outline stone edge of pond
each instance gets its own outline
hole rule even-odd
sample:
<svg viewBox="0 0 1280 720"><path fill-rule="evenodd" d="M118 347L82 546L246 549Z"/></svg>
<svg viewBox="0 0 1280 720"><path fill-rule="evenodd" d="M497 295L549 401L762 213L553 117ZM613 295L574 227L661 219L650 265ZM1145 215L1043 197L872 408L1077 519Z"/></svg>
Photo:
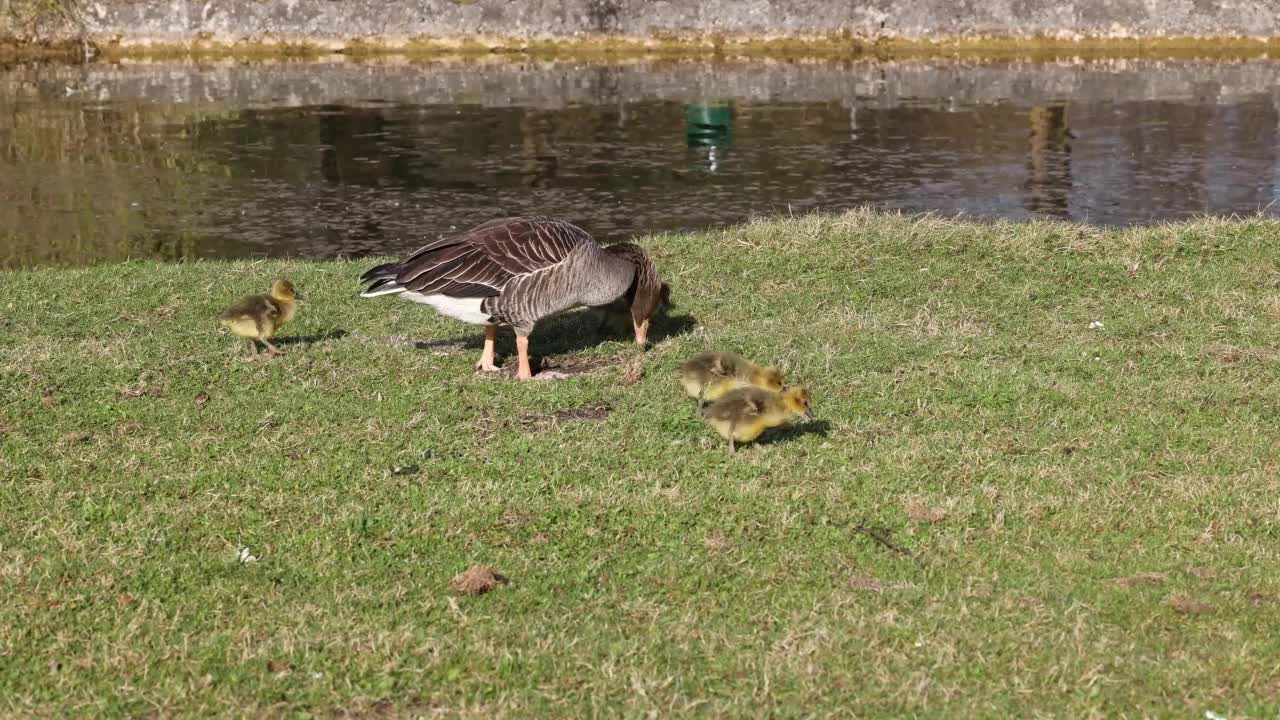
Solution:
<svg viewBox="0 0 1280 720"><path fill-rule="evenodd" d="M533 40L525 38L497 36L440 37L355 37L343 40L309 37L267 37L230 41L197 38L181 43L145 37L104 37L89 35L34 39L0 34L0 62L40 61L225 59L374 60L391 58L426 61L441 59L483 59L492 61L573 60L606 62L625 59L736 59L757 58L833 60L951 59L972 60L1089 58L1129 58L1242 60L1280 57L1280 37L1161 37L1155 38L1079 37L956 36L922 40L888 37L868 38L844 35L775 37L709 34L644 37L605 35Z"/></svg>

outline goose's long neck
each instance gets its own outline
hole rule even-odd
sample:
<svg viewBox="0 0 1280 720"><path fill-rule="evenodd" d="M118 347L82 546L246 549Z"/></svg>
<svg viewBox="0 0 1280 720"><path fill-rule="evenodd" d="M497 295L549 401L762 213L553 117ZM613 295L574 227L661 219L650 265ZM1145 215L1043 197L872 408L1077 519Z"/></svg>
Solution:
<svg viewBox="0 0 1280 720"><path fill-rule="evenodd" d="M657 304L660 283L653 263L639 246L631 243L621 243L605 247L605 254L610 257L611 273L616 273L613 277L627 277L627 288L624 296L630 307L637 344L643 345L647 340L649 320Z"/></svg>
<svg viewBox="0 0 1280 720"><path fill-rule="evenodd" d="M638 267L635 257L637 247L628 243L605 246L602 261L605 271L611 280L618 281L625 280L627 288L631 287L636 275Z"/></svg>

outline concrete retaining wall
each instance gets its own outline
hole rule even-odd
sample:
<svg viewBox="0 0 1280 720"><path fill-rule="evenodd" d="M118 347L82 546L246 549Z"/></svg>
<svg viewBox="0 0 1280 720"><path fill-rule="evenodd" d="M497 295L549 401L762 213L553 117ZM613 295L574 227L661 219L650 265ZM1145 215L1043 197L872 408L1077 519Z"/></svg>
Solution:
<svg viewBox="0 0 1280 720"><path fill-rule="evenodd" d="M135 0L58 0L76 5L79 28L54 19L17 23L15 10L38 0L0 0L0 19L9 35L56 37L84 31L96 42L161 43L268 41L303 41L339 48L354 40L398 45L412 40L485 36L509 40L560 39L603 35L642 38L720 34L733 36L782 37L849 35L865 38L933 39L956 36L1153 38L1158 37L1280 37L1280 3L1275 0L909 0Z"/></svg>

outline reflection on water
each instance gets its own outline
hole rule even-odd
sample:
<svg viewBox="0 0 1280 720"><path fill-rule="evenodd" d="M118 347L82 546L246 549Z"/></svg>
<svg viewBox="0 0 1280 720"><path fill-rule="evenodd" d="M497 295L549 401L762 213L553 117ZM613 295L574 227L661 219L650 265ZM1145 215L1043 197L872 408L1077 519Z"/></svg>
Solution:
<svg viewBox="0 0 1280 720"><path fill-rule="evenodd" d="M1017 218L1047 216L1107 224L1144 223L1206 213L1274 212L1280 173L1280 66L1263 63L944 64L540 65L481 67L318 65L165 65L20 68L0 73L0 265L73 264L130 257L344 256L402 252L433 236L501 215L540 212L570 216L602 240L620 239L637 233L728 224L758 215L860 206Z"/></svg>

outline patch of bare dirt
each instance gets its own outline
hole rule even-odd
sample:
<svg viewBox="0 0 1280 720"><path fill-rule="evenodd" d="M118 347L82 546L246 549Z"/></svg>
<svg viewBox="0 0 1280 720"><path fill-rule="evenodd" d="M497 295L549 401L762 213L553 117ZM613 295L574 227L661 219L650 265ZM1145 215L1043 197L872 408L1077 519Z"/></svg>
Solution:
<svg viewBox="0 0 1280 720"><path fill-rule="evenodd" d="M602 422L608 418L612 411L612 407L608 403L600 402L582 407L555 411L553 415L557 420L564 421L580 420Z"/></svg>
<svg viewBox="0 0 1280 720"><path fill-rule="evenodd" d="M61 439L63 445L72 445L86 443L92 439L92 434L85 432L73 432L65 434Z"/></svg>
<svg viewBox="0 0 1280 720"><path fill-rule="evenodd" d="M847 581L849 588L854 590L874 592L883 592L886 586L877 578L866 576L855 576L850 577Z"/></svg>
<svg viewBox="0 0 1280 720"><path fill-rule="evenodd" d="M643 366L643 357L638 357L626 365L619 381L619 385L628 386L636 384L642 379L644 373Z"/></svg>
<svg viewBox="0 0 1280 720"><path fill-rule="evenodd" d="M116 426L117 434L124 436L133 435L142 432L145 428L141 423L134 421L127 421Z"/></svg>
<svg viewBox="0 0 1280 720"><path fill-rule="evenodd" d="M1179 596L1174 595L1169 597L1167 602L1170 607L1181 614L1190 614L1194 615L1211 613L1215 610L1215 606L1209 603L1195 601Z"/></svg>
<svg viewBox="0 0 1280 720"><path fill-rule="evenodd" d="M454 577L451 582L452 588L456 591L469 596L477 596L488 592L494 589L500 584L505 584L509 582L508 578L495 572L493 568L487 566L475 565L466 571Z"/></svg>
<svg viewBox="0 0 1280 720"><path fill-rule="evenodd" d="M852 574L840 581L851 590L863 592L883 593L910 589L913 586L909 583L899 581L895 582L887 582L875 577Z"/></svg>
<svg viewBox="0 0 1280 720"><path fill-rule="evenodd" d="M1267 348L1242 348L1231 346L1221 346L1216 349L1216 357L1219 362L1225 365L1236 365L1247 360L1256 362L1271 363L1280 358L1280 352Z"/></svg>
<svg viewBox="0 0 1280 720"><path fill-rule="evenodd" d="M414 694L401 692L394 700L360 697L352 700L350 704L333 708L322 713L316 713L315 717L324 717L333 720L419 720L427 718L456 717L459 713L456 709L424 702ZM466 717L487 715L479 710L467 713Z"/></svg>
<svg viewBox="0 0 1280 720"><path fill-rule="evenodd" d="M141 384L127 387L120 390L120 396L126 398L151 397L161 397L164 392L163 388L159 385L153 384Z"/></svg>
<svg viewBox="0 0 1280 720"><path fill-rule="evenodd" d="M1121 587L1130 587L1141 584L1161 584L1167 581L1168 577L1167 573L1149 572L1143 572L1130 576L1112 578L1109 582Z"/></svg>
<svg viewBox="0 0 1280 720"><path fill-rule="evenodd" d="M1185 570L1187 575L1201 579L1212 579L1217 576L1217 572L1214 568L1206 567L1190 567Z"/></svg>
<svg viewBox="0 0 1280 720"><path fill-rule="evenodd" d="M947 510L943 508L930 507L918 501L911 500L904 503L904 509L910 519L917 522L935 523L940 522L947 516Z"/></svg>
<svg viewBox="0 0 1280 720"><path fill-rule="evenodd" d="M718 532L704 538L703 544L707 551L716 554L726 553L734 549L733 544L721 533Z"/></svg>
<svg viewBox="0 0 1280 720"><path fill-rule="evenodd" d="M572 375L581 374L618 364L621 359L617 356L606 358L581 358L574 355L559 355L540 357L539 370L554 370L564 374Z"/></svg>
<svg viewBox="0 0 1280 720"><path fill-rule="evenodd" d="M520 529L528 525L533 517L528 513L513 511L506 511L501 518L501 524L508 529Z"/></svg>
<svg viewBox="0 0 1280 720"><path fill-rule="evenodd" d="M609 357L585 358L572 354L566 354L540 357L538 365L538 375L550 375L557 378L570 377L618 366L623 366L623 384L633 384L638 381L643 372L642 368L643 356L636 357L630 352L623 352Z"/></svg>
<svg viewBox="0 0 1280 720"><path fill-rule="evenodd" d="M612 406L606 402L598 402L581 407L564 409L548 412L526 412L521 415L521 422L527 428L535 429L562 422L586 421L595 422L604 422L612 412Z"/></svg>

